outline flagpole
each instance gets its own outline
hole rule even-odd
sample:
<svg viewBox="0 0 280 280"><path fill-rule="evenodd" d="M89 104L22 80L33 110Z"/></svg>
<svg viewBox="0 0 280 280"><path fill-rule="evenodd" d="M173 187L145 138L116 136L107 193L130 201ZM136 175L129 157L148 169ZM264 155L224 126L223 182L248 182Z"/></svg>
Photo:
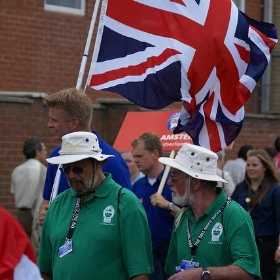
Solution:
<svg viewBox="0 0 280 280"><path fill-rule="evenodd" d="M76 89L79 90L81 89L83 78L87 61L89 50L92 38L94 28L97 16L100 0L96 0L95 5L93 11L91 22L88 33L88 35L85 47L84 53L82 59L79 73L76 86Z"/></svg>
<svg viewBox="0 0 280 280"><path fill-rule="evenodd" d="M60 179L61 175L61 171L60 169L61 165L59 165L57 170L56 174L52 188L52 190L49 202L50 204L56 196L57 196L59 187Z"/></svg>
<svg viewBox="0 0 280 280"><path fill-rule="evenodd" d="M170 166L166 165L163 176L160 183L157 193L161 194L163 190L164 186L166 182L167 177L170 169ZM170 153L170 154L169 158L173 159L175 155L175 150L172 150Z"/></svg>

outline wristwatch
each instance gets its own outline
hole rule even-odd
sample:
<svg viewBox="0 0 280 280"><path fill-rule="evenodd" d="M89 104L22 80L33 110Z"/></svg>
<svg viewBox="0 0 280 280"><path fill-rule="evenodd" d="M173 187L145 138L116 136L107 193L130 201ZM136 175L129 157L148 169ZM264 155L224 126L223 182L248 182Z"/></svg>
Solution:
<svg viewBox="0 0 280 280"><path fill-rule="evenodd" d="M168 210L169 212L174 211L175 207L175 204L171 202L170 202L168 206Z"/></svg>
<svg viewBox="0 0 280 280"><path fill-rule="evenodd" d="M211 279L210 271L205 267L203 267L202 270L201 276L201 280L207 280Z"/></svg>

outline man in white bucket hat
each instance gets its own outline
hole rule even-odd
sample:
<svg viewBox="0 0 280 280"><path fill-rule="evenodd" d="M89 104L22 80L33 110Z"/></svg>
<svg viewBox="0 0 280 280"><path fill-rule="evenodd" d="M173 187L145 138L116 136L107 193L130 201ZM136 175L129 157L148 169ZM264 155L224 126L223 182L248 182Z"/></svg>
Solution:
<svg viewBox="0 0 280 280"><path fill-rule="evenodd" d="M71 188L63 192L56 197L50 206L43 225L38 262L43 279L90 279L147 280L149 274L153 272L151 239L145 211L137 198L130 190L123 188L114 181L109 173L103 173L102 166L111 155L102 154L96 135L90 132L73 132L62 137L62 146L58 156L46 159L51 164L60 164L62 172L66 174L67 180Z"/></svg>
<svg viewBox="0 0 280 280"><path fill-rule="evenodd" d="M184 207L177 215L174 226L170 245L165 269L168 274L172 275L169 280L182 279L195 280L200 279L204 280L209 279L228 279L235 280L257 279L260 274L259 258L255 241L252 221L248 213L236 203L227 197L223 189L218 186L217 182L227 182L216 174L217 162L217 154L202 147L190 144L184 144L174 159L162 157L158 159L162 163L170 166L171 177L167 182L171 189L173 202L178 205Z"/></svg>

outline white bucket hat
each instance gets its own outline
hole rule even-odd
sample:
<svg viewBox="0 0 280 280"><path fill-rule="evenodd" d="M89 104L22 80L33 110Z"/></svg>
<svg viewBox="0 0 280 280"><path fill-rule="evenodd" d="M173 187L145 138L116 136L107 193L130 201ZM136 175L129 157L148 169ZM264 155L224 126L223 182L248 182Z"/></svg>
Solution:
<svg viewBox="0 0 280 280"><path fill-rule="evenodd" d="M102 150L100 149L98 140L96 135L90 132L72 132L74 133L67 134L62 137L62 144L61 149L59 152L59 156L53 157L46 159L48 163L55 164L66 164L79 161L88 158L93 158L99 161L103 161L109 157L113 157L115 155L108 155L102 154Z"/></svg>
<svg viewBox="0 0 280 280"><path fill-rule="evenodd" d="M217 166L217 160L218 156L213 152L203 147L198 146L191 144L182 144L182 147L179 151L175 159L164 157L160 157L159 160L162 163L168 165L185 173L194 178L210 181L216 181L216 182L220 181L226 183L228 183L216 174Z"/></svg>

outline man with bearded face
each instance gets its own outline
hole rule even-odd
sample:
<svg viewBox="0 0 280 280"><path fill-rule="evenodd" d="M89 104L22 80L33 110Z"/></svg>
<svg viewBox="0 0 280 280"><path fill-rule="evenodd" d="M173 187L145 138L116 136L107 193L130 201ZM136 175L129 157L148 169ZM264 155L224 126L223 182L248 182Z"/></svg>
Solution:
<svg viewBox="0 0 280 280"><path fill-rule="evenodd" d="M145 211L135 195L130 190L123 188L114 181L109 173L103 173L102 166L105 161L114 155L102 154L96 135L90 132L74 132L63 136L61 149L58 156L46 159L51 164L61 164L61 171L66 175L68 184L71 188L58 195L51 204L47 212L42 231L38 262L41 273L44 280L77 279L100 279L109 280L113 279L124 280L147 280L149 274L153 272L151 239Z"/></svg>
<svg viewBox="0 0 280 280"><path fill-rule="evenodd" d="M168 280L181 280L186 279L190 280L225 279L238 280L257 279L260 275L260 267L252 221L248 213L234 201L227 197L224 191L216 182L227 182L216 174L218 155L202 147L190 144L184 144L174 159L163 157L158 158L160 162L170 166L170 177L167 183L170 187L172 192L172 201L176 204L183 207L176 217L166 263L165 270L171 276Z"/></svg>

